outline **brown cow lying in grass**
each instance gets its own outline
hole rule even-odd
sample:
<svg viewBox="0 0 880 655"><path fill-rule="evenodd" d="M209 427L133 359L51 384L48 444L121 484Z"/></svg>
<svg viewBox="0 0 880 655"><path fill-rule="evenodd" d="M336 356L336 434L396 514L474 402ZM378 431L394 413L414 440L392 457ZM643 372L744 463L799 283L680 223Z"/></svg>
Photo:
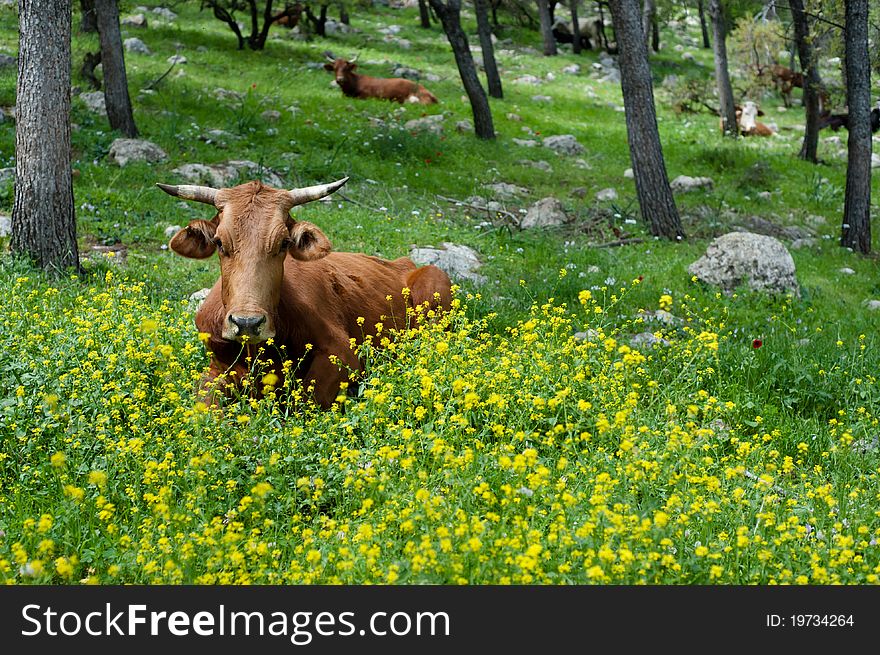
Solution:
<svg viewBox="0 0 880 655"><path fill-rule="evenodd" d="M220 375L227 382L241 382L259 359L259 375L264 384L280 387L289 371L312 387L315 401L325 409L334 403L342 384L363 367L351 346L378 332L379 322L387 329L407 327L407 323L451 306L451 281L445 272L434 266L418 267L407 257L389 261L362 254L331 252L331 242L313 223L294 220L289 213L293 207L327 196L345 184L347 178L333 183L288 191L267 187L256 181L230 188L157 185L170 195L207 204L217 209L211 220L194 220L171 239L170 249L187 258L204 259L218 252L221 276L197 313L196 326L205 337L212 361L201 388L205 401L214 402L214 382ZM286 359L300 367L292 373Z"/></svg>
<svg viewBox="0 0 880 655"><path fill-rule="evenodd" d="M334 73L336 82L346 96L357 98L376 98L390 100L402 103L411 103L430 104L437 103L438 99L421 84L407 79L399 78L378 78L359 74L354 72L356 65L356 57L349 60L334 57L329 53L325 53L328 59L334 63L324 63L325 69Z"/></svg>
<svg viewBox="0 0 880 655"><path fill-rule="evenodd" d="M763 114L753 101L746 101L741 108L738 107L736 113L737 122L741 136L761 136L768 137L774 134L773 130L763 123L757 121L756 117Z"/></svg>

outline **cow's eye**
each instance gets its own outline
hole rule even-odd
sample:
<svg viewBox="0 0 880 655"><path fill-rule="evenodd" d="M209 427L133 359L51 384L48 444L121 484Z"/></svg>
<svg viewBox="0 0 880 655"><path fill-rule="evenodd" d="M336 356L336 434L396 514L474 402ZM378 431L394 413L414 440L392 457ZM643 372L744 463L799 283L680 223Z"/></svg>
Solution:
<svg viewBox="0 0 880 655"><path fill-rule="evenodd" d="M226 253L225 252L222 241L218 238L215 238L213 241L214 245L217 247L218 251L222 254Z"/></svg>
<svg viewBox="0 0 880 655"><path fill-rule="evenodd" d="M281 241L280 247L279 254L283 254L287 251L291 244L292 243L290 239L286 238Z"/></svg>

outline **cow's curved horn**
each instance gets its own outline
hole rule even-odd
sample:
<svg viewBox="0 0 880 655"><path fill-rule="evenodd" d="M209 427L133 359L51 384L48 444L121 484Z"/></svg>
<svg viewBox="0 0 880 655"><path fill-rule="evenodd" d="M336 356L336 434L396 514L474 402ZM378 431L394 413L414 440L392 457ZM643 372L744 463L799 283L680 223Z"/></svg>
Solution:
<svg viewBox="0 0 880 655"><path fill-rule="evenodd" d="M344 185L350 177L346 177L342 179L331 183L290 190L289 194L294 206L320 199L333 193Z"/></svg>
<svg viewBox="0 0 880 655"><path fill-rule="evenodd" d="M183 185L168 185L157 183L158 187L170 195L181 198L207 204L214 205L218 190L214 188L205 186Z"/></svg>
<svg viewBox="0 0 880 655"><path fill-rule="evenodd" d="M332 62L335 62L335 58L331 51L328 50L323 53L328 60Z"/></svg>
<svg viewBox="0 0 880 655"><path fill-rule="evenodd" d="M349 59L349 63L355 63L357 60L359 56L359 54L355 54L354 56Z"/></svg>

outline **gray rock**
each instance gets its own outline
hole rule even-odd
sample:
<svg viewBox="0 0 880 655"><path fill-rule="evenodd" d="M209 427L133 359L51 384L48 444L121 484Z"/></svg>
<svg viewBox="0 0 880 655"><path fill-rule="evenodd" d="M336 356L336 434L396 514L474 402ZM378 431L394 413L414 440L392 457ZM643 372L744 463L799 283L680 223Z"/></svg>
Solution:
<svg viewBox="0 0 880 655"><path fill-rule="evenodd" d="M124 40L123 43L125 50L136 54L151 55L152 53L143 41L138 38L132 37Z"/></svg>
<svg viewBox="0 0 880 655"><path fill-rule="evenodd" d="M868 299L863 302L863 304L868 310L872 311L876 311L880 310L880 300L872 299Z"/></svg>
<svg viewBox="0 0 880 655"><path fill-rule="evenodd" d="M514 79L513 82L515 84L540 85L542 82L541 78L539 78L533 75L525 75Z"/></svg>
<svg viewBox="0 0 880 655"><path fill-rule="evenodd" d="M110 246L98 245L92 245L84 254L80 259L81 261L88 260L99 262L107 263L118 266L124 266L127 262L128 248L120 244Z"/></svg>
<svg viewBox="0 0 880 655"><path fill-rule="evenodd" d="M573 64L564 67L561 72L565 74L576 75L580 73L581 67L577 64Z"/></svg>
<svg viewBox="0 0 880 655"><path fill-rule="evenodd" d="M197 312L201 307L210 293L211 289L209 288L204 288L192 293L188 298L187 309L191 312Z"/></svg>
<svg viewBox="0 0 880 655"><path fill-rule="evenodd" d="M650 323L658 323L662 325L671 327L683 325L685 320L675 316L666 310L659 309L654 311L646 310L641 311L637 314L644 321Z"/></svg>
<svg viewBox="0 0 880 655"><path fill-rule="evenodd" d="M777 238L794 239L805 239L812 236L812 232L805 228L798 226L784 226L759 216L745 216L737 218L737 222L732 229L738 231L750 232L770 236Z"/></svg>
<svg viewBox="0 0 880 655"><path fill-rule="evenodd" d="M499 183L485 184L484 187L492 192L497 197L504 200L511 199L516 196L527 195L531 192L526 188L511 184L502 182Z"/></svg>
<svg viewBox="0 0 880 655"><path fill-rule="evenodd" d="M566 214L560 201L552 197L548 197L540 200L530 207L525 215L520 222L520 228L524 229L553 227L568 223L570 219Z"/></svg>
<svg viewBox="0 0 880 655"><path fill-rule="evenodd" d="M665 346L669 346L670 342L666 339L657 337L652 333L647 331L634 335L630 340L630 345L635 348L653 347L654 345Z"/></svg>
<svg viewBox="0 0 880 655"><path fill-rule="evenodd" d="M170 64L178 64L182 65L187 63L187 58L182 55L176 54L169 57L166 61Z"/></svg>
<svg viewBox="0 0 880 655"><path fill-rule="evenodd" d="M562 155L579 155L584 153L585 149L576 139L573 135L566 134L547 137L543 139L543 145L548 148Z"/></svg>
<svg viewBox="0 0 880 655"><path fill-rule="evenodd" d="M281 112L274 110L267 110L261 113L261 118L268 122L277 122L281 117Z"/></svg>
<svg viewBox="0 0 880 655"><path fill-rule="evenodd" d="M623 177L627 179L634 179L634 172L632 168L628 168L623 172Z"/></svg>
<svg viewBox="0 0 880 655"><path fill-rule="evenodd" d="M194 184L204 184L218 188L228 187L250 179L258 179L272 187L279 188L285 188L286 186L283 180L272 170L261 166L255 162L247 160L232 160L227 162L209 165L196 163L188 164L175 168L172 172L187 182Z"/></svg>
<svg viewBox="0 0 880 655"><path fill-rule="evenodd" d="M570 195L576 198L585 198L589 190L585 187L575 187L570 193Z"/></svg>
<svg viewBox="0 0 880 655"><path fill-rule="evenodd" d="M142 14L136 14L121 19L120 24L123 27L147 28L148 24L146 17Z"/></svg>
<svg viewBox="0 0 880 655"><path fill-rule="evenodd" d="M796 250L814 247L817 245L818 241L817 239L810 237L804 238L798 238L792 241L790 248L792 250Z"/></svg>
<svg viewBox="0 0 880 655"><path fill-rule="evenodd" d="M409 80L417 81L422 78L421 72L419 70L405 66L399 65L392 69L392 77L411 79Z"/></svg>
<svg viewBox="0 0 880 655"><path fill-rule="evenodd" d="M0 214L0 238L10 236L12 227L11 218L9 215L4 214Z"/></svg>
<svg viewBox="0 0 880 655"><path fill-rule="evenodd" d="M524 139L512 138L512 142L516 145L532 148L538 146L539 142L535 140L529 139Z"/></svg>
<svg viewBox="0 0 880 655"><path fill-rule="evenodd" d="M599 337L599 332L594 329L590 328L585 331L582 331L574 333L573 338L579 341L596 341Z"/></svg>
<svg viewBox="0 0 880 655"><path fill-rule="evenodd" d="M550 103L554 100L551 96L545 95L536 95L531 97L534 102L546 103Z"/></svg>
<svg viewBox="0 0 880 655"><path fill-rule="evenodd" d="M14 180L15 176L15 167L9 167L0 169L0 185L7 183L9 181Z"/></svg>
<svg viewBox="0 0 880 655"><path fill-rule="evenodd" d="M488 278L476 272L481 265L478 255L474 250L466 246L443 241L440 248L431 247L411 248L409 255L413 262L419 265L433 264L445 271L453 281L460 280L468 280L478 284L485 284Z"/></svg>
<svg viewBox="0 0 880 655"><path fill-rule="evenodd" d="M731 293L739 286L745 284L749 289L778 293L792 293L797 296L801 295L796 277L794 261L784 245L778 240L772 237L745 232L732 232L716 238L708 247L705 255L689 266L689 272L704 282L721 287L725 293Z"/></svg>
<svg viewBox="0 0 880 655"><path fill-rule="evenodd" d="M805 222L809 225L815 228L822 226L827 224L827 220L824 216L818 215L809 215L805 218Z"/></svg>
<svg viewBox="0 0 880 655"><path fill-rule="evenodd" d="M514 122L520 122L523 120L522 119L518 114L514 113L507 113L506 116L507 119Z"/></svg>
<svg viewBox="0 0 880 655"><path fill-rule="evenodd" d="M468 120L461 121L457 121L455 127L457 132L462 133L470 133L474 132L474 128L472 123Z"/></svg>
<svg viewBox="0 0 880 655"><path fill-rule="evenodd" d="M219 87L213 91L214 97L219 100L224 100L239 101L244 98L244 94L240 92Z"/></svg>
<svg viewBox="0 0 880 655"><path fill-rule="evenodd" d="M167 21L173 21L177 18L177 14L167 8L161 7L152 8L152 12L161 18Z"/></svg>
<svg viewBox="0 0 880 655"><path fill-rule="evenodd" d="M527 159L522 159L517 162L519 165L526 166L547 172L552 172L553 170L551 165L547 162L543 160L535 161Z"/></svg>
<svg viewBox="0 0 880 655"><path fill-rule="evenodd" d="M407 121L404 125L405 129L412 132L426 132L439 135L442 134L442 123L445 117L441 114L437 114Z"/></svg>
<svg viewBox="0 0 880 655"><path fill-rule="evenodd" d="M502 204L493 200L488 200L480 196L471 196L465 201L470 205L478 209L487 210L490 212L495 212L503 210Z"/></svg>
<svg viewBox="0 0 880 655"><path fill-rule="evenodd" d="M167 239L171 239L174 235L182 229L181 226L175 225L170 225L164 229L164 234Z"/></svg>
<svg viewBox="0 0 880 655"><path fill-rule="evenodd" d="M712 189L714 185L713 179L706 177L692 177L684 175L680 175L673 180L670 184L672 191L684 193L700 189Z"/></svg>
<svg viewBox="0 0 880 655"><path fill-rule="evenodd" d="M149 163L157 163L167 159L167 155L160 147L153 143L145 140L135 139L117 138L112 143L108 155L108 159L112 162L122 167L126 166L129 162L145 161Z"/></svg>
<svg viewBox="0 0 880 655"><path fill-rule="evenodd" d="M9 55L4 54L0 54L0 68L11 67L17 66L17 58Z"/></svg>
<svg viewBox="0 0 880 655"><path fill-rule="evenodd" d="M855 275L856 271L854 269L847 267L843 267L839 269L838 268L838 272L843 275Z"/></svg>
<svg viewBox="0 0 880 655"><path fill-rule="evenodd" d="M89 111L103 116L107 116L104 93L101 91L96 91L79 94L79 97L85 104Z"/></svg>
<svg viewBox="0 0 880 655"><path fill-rule="evenodd" d="M871 160L871 168L880 168L880 156L876 153L872 153Z"/></svg>
<svg viewBox="0 0 880 655"><path fill-rule="evenodd" d="M617 191L613 188L604 188L595 194L596 200L604 202L605 201L612 201L617 199L618 195Z"/></svg>

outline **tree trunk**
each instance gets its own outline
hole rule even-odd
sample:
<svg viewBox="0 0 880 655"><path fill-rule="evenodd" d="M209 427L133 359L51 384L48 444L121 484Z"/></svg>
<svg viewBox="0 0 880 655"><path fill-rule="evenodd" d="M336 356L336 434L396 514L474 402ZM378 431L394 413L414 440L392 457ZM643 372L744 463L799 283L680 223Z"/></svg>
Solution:
<svg viewBox="0 0 880 655"><path fill-rule="evenodd" d="M430 16L427 0L418 0L418 4L420 16L420 26L423 28L428 29L431 27Z"/></svg>
<svg viewBox="0 0 880 655"><path fill-rule="evenodd" d="M12 223L11 251L26 255L42 268L58 273L69 267L79 268L74 201L72 184L70 146L71 23L71 0L19 0L19 46L16 112L16 173Z"/></svg>
<svg viewBox="0 0 880 655"><path fill-rule="evenodd" d="M643 219L650 225L652 234L674 240L679 240L685 237L669 183L659 137L647 48L642 32L638 0L610 0L610 6L619 53L619 61L629 147L637 194Z"/></svg>
<svg viewBox="0 0 880 655"><path fill-rule="evenodd" d="M870 62L868 46L868 0L848 0L845 4L845 36L848 118L848 151L844 214L842 228L841 245L865 254L871 251L870 211L872 134L870 128Z"/></svg>
<svg viewBox="0 0 880 655"><path fill-rule="evenodd" d="M95 0L101 48L101 59L103 70L105 104L111 128L119 131L129 138L138 137L138 131L134 121L128 87L121 36L117 0Z"/></svg>
<svg viewBox="0 0 880 655"><path fill-rule="evenodd" d="M350 25L350 17L346 6L343 2L340 6L340 23L347 25Z"/></svg>
<svg viewBox="0 0 880 655"><path fill-rule="evenodd" d="M461 0L428 0L441 22L453 52L463 85L470 101L474 122L476 136L481 139L491 140L495 138L492 116L487 97L480 83L473 58L471 54L466 34L462 28L460 20Z"/></svg>
<svg viewBox="0 0 880 655"><path fill-rule="evenodd" d="M501 80L494 55L494 49L492 41L492 30L489 22L488 7L488 0L474 0L474 4L476 16L478 33L483 57L483 62L486 75L489 95L496 98L503 98L503 92Z"/></svg>
<svg viewBox="0 0 880 655"><path fill-rule="evenodd" d="M707 49L711 48L705 14L704 5L704 0L698 0L698 11L701 29L702 39L702 48Z"/></svg>
<svg viewBox="0 0 880 655"><path fill-rule="evenodd" d="M650 44L653 23L656 10L656 5L655 0L644 0L642 15L642 30L646 45L646 51Z"/></svg>
<svg viewBox="0 0 880 655"><path fill-rule="evenodd" d="M817 148L819 132L819 122L820 110L819 93L822 85L812 47L808 21L802 0L788 0L793 20L794 30L794 37L804 78L803 99L805 110L805 129L804 140L798 157L817 164Z"/></svg>
<svg viewBox="0 0 880 655"><path fill-rule="evenodd" d="M579 0L570 0L570 6L573 42L573 54L580 54L582 50L581 35L579 26L578 7Z"/></svg>
<svg viewBox="0 0 880 655"><path fill-rule="evenodd" d="M80 30L83 33L93 33L97 31L97 20L94 0L80 0L81 15Z"/></svg>
<svg viewBox="0 0 880 655"><path fill-rule="evenodd" d="M737 139L739 132L735 112L733 93L729 76L726 46L726 37L723 10L720 0L709 0L709 12L713 29L713 43L715 72L720 108L721 121L723 134Z"/></svg>
<svg viewBox="0 0 880 655"><path fill-rule="evenodd" d="M540 29L543 41L543 54L546 56L553 56L557 55L557 51L555 39L552 33L552 24L548 0L537 0L537 4L540 23Z"/></svg>
<svg viewBox="0 0 880 655"><path fill-rule="evenodd" d="M651 47L654 52L659 52L660 47L659 26L658 18L656 8L652 18L651 25Z"/></svg>

